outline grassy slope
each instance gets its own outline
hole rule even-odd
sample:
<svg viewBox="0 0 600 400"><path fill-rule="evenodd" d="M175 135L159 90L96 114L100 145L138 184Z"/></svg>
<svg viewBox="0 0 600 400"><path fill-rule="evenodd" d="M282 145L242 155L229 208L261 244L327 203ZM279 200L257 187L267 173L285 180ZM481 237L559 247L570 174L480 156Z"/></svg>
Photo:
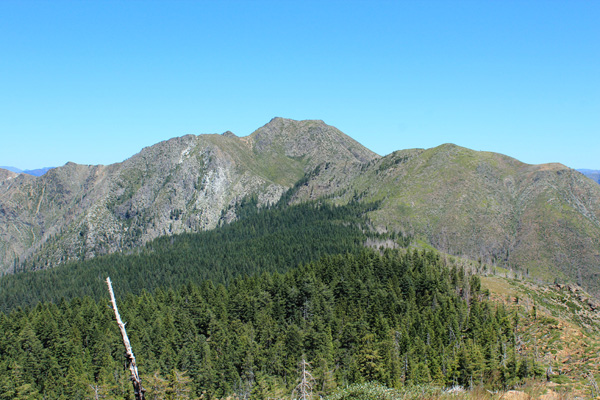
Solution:
<svg viewBox="0 0 600 400"><path fill-rule="evenodd" d="M253 150L248 142L242 138L233 137L229 137L221 135L206 135L206 139L229 155L236 163L240 172L250 171L254 174L265 178L275 183L285 186L291 186L303 176L307 164L304 160L287 157L281 152L271 152L267 154L254 154Z"/></svg>
<svg viewBox="0 0 600 400"><path fill-rule="evenodd" d="M426 150L415 149L396 152L366 165L358 165L341 171L335 168L322 171L301 194L304 198L322 194L333 195L335 202L343 203L356 195L368 201L381 200L382 206L369 216L380 229L407 232L445 252L519 269L549 281L557 277L561 280L582 281L588 290L600 293L600 281L598 277L600 261L600 187L573 170L559 164L529 165L500 154L475 151L448 144Z"/></svg>
<svg viewBox="0 0 600 400"><path fill-rule="evenodd" d="M600 363L600 310L594 308L598 306L594 300L590 300L590 295L575 285L540 285L527 280L509 278L498 275L491 275L482 278L482 285L490 290L492 299L504 303L519 312L522 320L516 335L521 352L535 355L536 359L546 368L551 367L550 382L546 385L555 391L569 393L568 399L579 395L586 399L590 393L590 381L584 374L592 373L596 382L600 381L600 372L597 367Z"/></svg>

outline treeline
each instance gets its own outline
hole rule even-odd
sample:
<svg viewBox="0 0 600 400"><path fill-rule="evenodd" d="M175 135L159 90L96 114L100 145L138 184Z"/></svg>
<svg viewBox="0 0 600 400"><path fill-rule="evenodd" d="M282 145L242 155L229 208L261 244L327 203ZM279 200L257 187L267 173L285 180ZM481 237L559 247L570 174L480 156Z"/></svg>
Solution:
<svg viewBox="0 0 600 400"><path fill-rule="evenodd" d="M328 256L285 273L272 272L232 279L227 287L211 281L127 296L118 299L149 398L198 398L203 392L207 399L235 394L241 398L262 399L287 396L298 382L298 364L303 358L311 363L315 393L323 395L347 384L376 381L392 387L423 383L473 385L481 383L494 387L513 384L540 371L529 359L523 358L515 351L516 317L500 305L488 302L477 277L469 275L456 266L448 265L434 252L364 251L358 254ZM124 399L132 397L119 334L105 294L101 300L95 301L88 297L18 309L0 316L0 399ZM116 287L128 284L118 279L112 279Z"/></svg>
<svg viewBox="0 0 600 400"><path fill-rule="evenodd" d="M6 310L25 305L35 305L38 301L58 302L63 298L67 300L77 297L89 296L97 300L104 296L103 280L107 276L122 283L115 289L118 296L126 293L139 294L144 289L152 292L158 287L168 287L177 288L190 282L199 284L207 280L228 285L235 277L265 272L284 272L303 263L307 263L329 254L358 253L363 247L368 234L363 231L366 225L365 213L377 206L355 202L342 206L336 206L323 202L312 202L288 207L284 201L270 208L257 210L256 199L249 198L237 205L239 220L210 231L161 237L148 243L146 247L128 254L118 253L79 262L74 262L47 270L17 273L0 278L0 310Z"/></svg>

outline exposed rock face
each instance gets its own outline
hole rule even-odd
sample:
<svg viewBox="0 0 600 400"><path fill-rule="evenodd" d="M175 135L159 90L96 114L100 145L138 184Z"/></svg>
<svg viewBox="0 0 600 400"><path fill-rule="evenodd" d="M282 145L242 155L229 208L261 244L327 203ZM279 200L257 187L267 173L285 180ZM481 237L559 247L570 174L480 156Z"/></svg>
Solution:
<svg viewBox="0 0 600 400"><path fill-rule="evenodd" d="M14 172L4 169L0 168L0 182L11 179L13 179L18 176L18 174Z"/></svg>
<svg viewBox="0 0 600 400"><path fill-rule="evenodd" d="M319 121L296 121L276 118L246 138L239 138L232 133L179 137L148 147L124 162L107 166L87 166L70 163L52 170L40 178L0 170L0 271L10 271L19 260L31 268L46 268L73 259L86 259L97 255L135 247L161 235L214 228L221 220L228 221L236 218L231 206L245 196L256 195L260 204L273 203L307 171L328 160L349 163L359 163L373 159L377 156L337 130Z"/></svg>
<svg viewBox="0 0 600 400"><path fill-rule="evenodd" d="M46 268L74 259L84 259L119 250L135 248L158 236L190 231L206 230L236 218L234 204L245 196L256 195L260 205L276 202L284 192L308 172L310 177L296 194L295 202L327 195L332 202L343 203L355 199L380 202L380 207L369 214L375 229L410 233L418 239L443 251L498 265L506 265L545 279L577 282L596 295L600 290L600 186L577 172L559 164L529 165L499 154L474 151L450 144L430 149L401 150L381 158L323 121L297 121L275 118L249 136L241 138L232 133L179 137L148 147L124 162L107 166L88 166L69 163L37 177L0 170L0 271L10 271L21 261L29 268Z"/></svg>

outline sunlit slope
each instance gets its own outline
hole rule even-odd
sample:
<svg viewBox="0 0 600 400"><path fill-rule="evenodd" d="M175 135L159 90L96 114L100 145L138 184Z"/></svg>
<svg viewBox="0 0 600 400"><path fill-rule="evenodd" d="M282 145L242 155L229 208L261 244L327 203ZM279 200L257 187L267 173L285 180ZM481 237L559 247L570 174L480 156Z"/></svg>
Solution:
<svg viewBox="0 0 600 400"><path fill-rule="evenodd" d="M236 217L232 206L244 197L257 196L259 206L277 202L282 194L309 171L328 161L344 164L356 164L375 159L377 155L322 121L298 121L276 118L247 137L238 137L230 132L220 135L188 135L168 140L146 148L121 163L104 166L92 166L69 163L38 178L22 174L9 178L8 171L0 177L0 272L11 271L22 266L28 269L48 268L71 260L81 260L125 249L135 248L159 236L211 229Z"/></svg>
<svg viewBox="0 0 600 400"><path fill-rule="evenodd" d="M327 195L337 202L344 202L354 197L366 201L381 200L381 207L369 215L379 229L395 230L413 234L425 242L447 253L466 256L492 264L508 266L550 281L555 279L577 281L597 294L600 287L598 276L600 272L600 186L579 173L560 164L529 165L501 154L475 151L449 144L426 150L418 149L399 151L361 166L338 166L321 169L299 194L299 199Z"/></svg>

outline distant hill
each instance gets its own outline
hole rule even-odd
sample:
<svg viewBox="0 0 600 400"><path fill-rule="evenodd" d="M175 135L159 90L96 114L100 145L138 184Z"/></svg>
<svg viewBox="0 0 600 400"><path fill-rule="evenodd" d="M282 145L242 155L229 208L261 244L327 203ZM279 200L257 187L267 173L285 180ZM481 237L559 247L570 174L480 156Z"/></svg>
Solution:
<svg viewBox="0 0 600 400"><path fill-rule="evenodd" d="M0 181L0 271L9 271L23 262L29 268L37 269L50 267L72 260L88 259L94 256L137 247L159 236L211 229L236 218L233 206L244 197L257 196L259 206L277 202L283 193L308 172L329 161L342 165L360 164L374 159L378 156L338 130L320 121L297 121L275 118L249 136L240 138L229 132L223 134L189 135L162 142L147 148L121 163L104 166L79 165L72 163L51 170L38 179L22 173L9 181Z"/></svg>
<svg viewBox="0 0 600 400"><path fill-rule="evenodd" d="M415 149L398 151L364 165L322 168L297 195L297 200L327 196L335 202L343 203L356 196L365 201L381 201L381 206L369 215L377 229L406 232L447 253L468 257L482 262L514 268L549 281L576 281L596 293L600 293L600 187L579 173L561 164L530 165L501 154L475 151L450 144L429 149Z"/></svg>
<svg viewBox="0 0 600 400"><path fill-rule="evenodd" d="M35 176L41 176L43 175L50 170L54 168L55 167L47 167L38 169L30 170L20 170L19 168L7 166L0 166L0 169L3 169L11 171L17 173L23 173Z"/></svg>
<svg viewBox="0 0 600 400"><path fill-rule="evenodd" d="M31 170L27 170L23 171L24 173L29 174L35 176L41 176L48 172L50 170L54 168L55 167L46 167L44 168L37 169Z"/></svg>
<svg viewBox="0 0 600 400"><path fill-rule="evenodd" d="M52 170L38 178L23 174L0 180L0 270L9 271L20 265L27 269L43 269L74 260L84 260L103 254L136 248L159 236L213 229L236 219L236 204L245 197L255 197L258 208L276 202L291 186L299 185L290 203L314 200L345 204L351 201L378 202L379 207L369 213L371 229L381 232L401 232L415 237L421 247L432 246L444 252L514 269L550 281L576 281L596 294L600 294L600 186L576 171L559 164L530 165L497 153L479 152L448 144L429 149L402 150L380 157L333 127L316 120L303 121L276 118L247 137L237 137L232 133L179 137L148 147L121 163L105 166L68 164Z"/></svg>
<svg viewBox="0 0 600 400"><path fill-rule="evenodd" d="M0 169L2 169L10 171L18 174L19 173L23 173L24 171L19 169L19 168L8 166L0 166Z"/></svg>
<svg viewBox="0 0 600 400"><path fill-rule="evenodd" d="M584 175L595 181L600 184L600 170L581 169L577 170Z"/></svg>

